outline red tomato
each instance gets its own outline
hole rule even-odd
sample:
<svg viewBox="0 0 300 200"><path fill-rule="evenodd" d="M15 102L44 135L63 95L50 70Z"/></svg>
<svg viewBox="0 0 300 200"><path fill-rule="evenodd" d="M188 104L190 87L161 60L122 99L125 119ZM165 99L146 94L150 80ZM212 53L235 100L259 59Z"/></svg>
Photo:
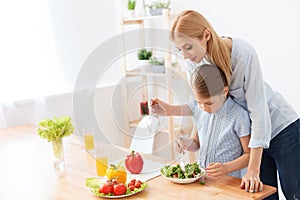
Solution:
<svg viewBox="0 0 300 200"><path fill-rule="evenodd" d="M143 161L143 160L142 156L137 152L135 153L134 149L129 156L128 154L125 160L125 165L128 171L132 173L133 174L138 174L142 171L144 162Z"/></svg>
<svg viewBox="0 0 300 200"><path fill-rule="evenodd" d="M113 190L114 195L117 196L125 194L127 189L125 185L122 183L121 183L117 185L114 185Z"/></svg>
<svg viewBox="0 0 300 200"><path fill-rule="evenodd" d="M102 184L99 189L99 192L102 193L106 194L106 195L113 192L113 186L109 184Z"/></svg>

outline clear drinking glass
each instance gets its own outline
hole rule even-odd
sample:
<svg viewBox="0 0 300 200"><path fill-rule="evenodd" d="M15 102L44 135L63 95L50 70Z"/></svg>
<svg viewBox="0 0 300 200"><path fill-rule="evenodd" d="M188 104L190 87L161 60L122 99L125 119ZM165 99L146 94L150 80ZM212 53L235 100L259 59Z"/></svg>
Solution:
<svg viewBox="0 0 300 200"><path fill-rule="evenodd" d="M96 170L96 172L98 177L102 177L106 176L106 172L108 165L108 161L107 152L106 148L102 146L102 147L97 148L95 151Z"/></svg>
<svg viewBox="0 0 300 200"><path fill-rule="evenodd" d="M87 151L93 151L95 149L94 138L94 129L92 128L85 128L87 129L83 129L83 138L85 147Z"/></svg>

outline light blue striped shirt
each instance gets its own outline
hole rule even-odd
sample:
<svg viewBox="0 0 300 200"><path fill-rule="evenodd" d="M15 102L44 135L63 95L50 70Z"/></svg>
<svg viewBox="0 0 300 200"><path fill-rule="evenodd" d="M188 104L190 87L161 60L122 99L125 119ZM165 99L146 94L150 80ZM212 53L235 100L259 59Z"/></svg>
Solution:
<svg viewBox="0 0 300 200"><path fill-rule="evenodd" d="M243 106L249 113L251 121L251 137L249 145L250 148L263 147L268 149L270 140L276 136L281 131L294 121L298 119L298 116L290 104L277 92L273 91L271 87L264 81L259 60L256 52L253 47L243 40L235 38L232 38L232 51L231 55L232 69L233 70L230 87L230 93L233 97L233 100ZM201 63L194 63L190 61L186 61L187 67L188 79L194 71L196 67L200 66ZM194 112L197 103L193 99L189 104L190 109Z"/></svg>
<svg viewBox="0 0 300 200"><path fill-rule="evenodd" d="M240 140L240 137L246 136L250 134L250 119L247 111L242 108L241 106L236 103L229 97L228 98L220 109L215 113L209 113L204 111L197 105L195 109L198 111L194 112L197 116L194 116L197 124L198 136L200 144L200 149L198 159L200 166L205 167L210 163L215 162L219 162L223 163L231 161L236 159L242 155L243 151ZM237 177L242 177L241 170L230 173L229 175Z"/></svg>

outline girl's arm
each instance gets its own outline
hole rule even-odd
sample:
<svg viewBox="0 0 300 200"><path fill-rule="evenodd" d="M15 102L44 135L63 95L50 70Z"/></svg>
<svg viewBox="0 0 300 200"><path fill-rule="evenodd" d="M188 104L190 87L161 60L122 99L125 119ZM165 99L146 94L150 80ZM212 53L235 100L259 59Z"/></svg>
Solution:
<svg viewBox="0 0 300 200"><path fill-rule="evenodd" d="M198 135L198 131L196 131L195 134L194 133L192 137L191 135L192 142L187 148L188 151L196 152L197 151L200 149L200 145Z"/></svg>
<svg viewBox="0 0 300 200"><path fill-rule="evenodd" d="M240 137L241 144L243 149L243 155L232 161L227 162L223 163L211 163L206 167L206 171L209 176L211 176L215 178L221 178L225 175L232 172L243 169L243 168L247 167L249 160L250 154L250 150L248 147L249 142L250 138L250 135L246 136Z"/></svg>

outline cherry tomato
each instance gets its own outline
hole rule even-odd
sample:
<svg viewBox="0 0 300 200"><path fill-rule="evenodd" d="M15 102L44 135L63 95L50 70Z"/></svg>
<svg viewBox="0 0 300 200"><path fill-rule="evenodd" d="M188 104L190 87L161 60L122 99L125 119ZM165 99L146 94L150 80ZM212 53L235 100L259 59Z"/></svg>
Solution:
<svg viewBox="0 0 300 200"><path fill-rule="evenodd" d="M135 186L133 185L129 185L128 187L132 192L135 188Z"/></svg>
<svg viewBox="0 0 300 200"><path fill-rule="evenodd" d="M113 186L109 184L102 184L99 189L99 192L102 193L106 194L106 195L113 192Z"/></svg>
<svg viewBox="0 0 300 200"><path fill-rule="evenodd" d="M112 185L113 188L113 186L118 184L118 181L115 179L109 179L105 182L109 185Z"/></svg>
<svg viewBox="0 0 300 200"><path fill-rule="evenodd" d="M122 183L121 183L117 185L114 185L113 190L114 195L117 196L125 194L127 189L125 185Z"/></svg>
<svg viewBox="0 0 300 200"><path fill-rule="evenodd" d="M136 182L135 185L136 188L140 188L141 187L141 183L140 182Z"/></svg>
<svg viewBox="0 0 300 200"><path fill-rule="evenodd" d="M129 184L128 182L128 187L132 185L133 185L134 187L135 183L131 182Z"/></svg>
<svg viewBox="0 0 300 200"><path fill-rule="evenodd" d="M129 182L136 182L136 179L133 179Z"/></svg>

